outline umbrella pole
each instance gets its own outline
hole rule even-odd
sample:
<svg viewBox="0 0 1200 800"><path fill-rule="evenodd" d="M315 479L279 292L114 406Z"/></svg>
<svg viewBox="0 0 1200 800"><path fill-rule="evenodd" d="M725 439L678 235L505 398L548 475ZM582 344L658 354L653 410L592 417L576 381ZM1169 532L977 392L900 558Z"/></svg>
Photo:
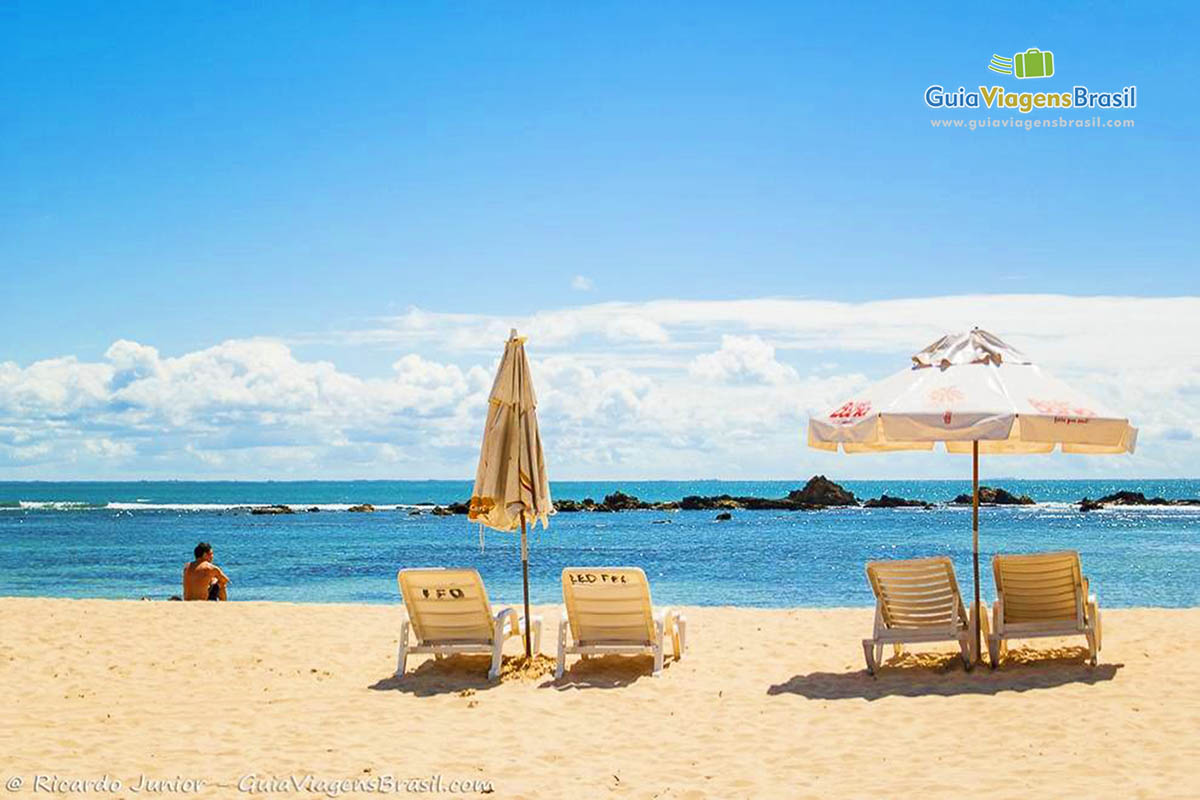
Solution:
<svg viewBox="0 0 1200 800"><path fill-rule="evenodd" d="M532 658L531 645L531 624L529 593L528 562L528 550L525 513L522 509L521 516L521 548L523 575L525 631L524 639L525 647L525 654L527 659Z"/></svg>
<svg viewBox="0 0 1200 800"><path fill-rule="evenodd" d="M973 618L975 650L973 662L981 663L981 623L979 551L979 443L976 439L973 443L973 489L972 512L973 542L974 600Z"/></svg>

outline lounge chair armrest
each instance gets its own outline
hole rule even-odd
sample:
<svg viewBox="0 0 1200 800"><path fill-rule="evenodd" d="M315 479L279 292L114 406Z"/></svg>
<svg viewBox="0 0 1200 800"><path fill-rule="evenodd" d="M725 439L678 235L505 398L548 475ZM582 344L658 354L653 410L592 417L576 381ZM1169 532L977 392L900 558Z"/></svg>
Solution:
<svg viewBox="0 0 1200 800"><path fill-rule="evenodd" d="M494 635L499 639L504 639L511 635L520 635L520 629L519 617L515 609L511 607L505 607L495 614L494 619ZM505 621L509 623L511 632L505 632Z"/></svg>
<svg viewBox="0 0 1200 800"><path fill-rule="evenodd" d="M656 625L661 626L665 630L669 624L673 621L676 615L674 611L671 607L663 607L654 612L654 618Z"/></svg>
<svg viewBox="0 0 1200 800"><path fill-rule="evenodd" d="M677 612L672 607L665 607L658 610L654 615L656 631L662 638L664 642L667 636L671 637L672 653L676 659L681 657L685 643L682 638L679 626L680 621L684 619L683 615Z"/></svg>

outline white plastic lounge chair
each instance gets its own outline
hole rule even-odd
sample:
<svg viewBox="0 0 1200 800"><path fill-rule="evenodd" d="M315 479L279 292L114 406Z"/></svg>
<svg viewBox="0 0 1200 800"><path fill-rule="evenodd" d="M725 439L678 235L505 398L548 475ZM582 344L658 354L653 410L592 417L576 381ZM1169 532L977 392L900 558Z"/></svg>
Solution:
<svg viewBox="0 0 1200 800"><path fill-rule="evenodd" d="M995 555L993 561L997 598L993 606L993 633L987 638L992 666L996 667L1006 652L1008 639L1059 636L1083 635L1087 640L1091 664L1096 665L1101 643L1101 620L1096 596L1089 594L1089 583L1082 574L1079 553L1072 551L1022 555Z"/></svg>
<svg viewBox="0 0 1200 800"><path fill-rule="evenodd" d="M481 577L475 569L401 569L396 577L406 610L400 636L396 676L404 675L408 653L433 653L437 658L454 653L486 653L492 656L488 677L493 680L499 676L504 641L525 635L525 626L514 608L504 608L493 615ZM534 616L532 622L532 650L536 653L540 647L541 617ZM414 644L409 643L410 624L416 640Z"/></svg>
<svg viewBox="0 0 1200 800"><path fill-rule="evenodd" d="M974 636L972 622L965 608L950 559L942 556L928 558L869 562L866 566L867 577L877 600L873 636L862 642L868 672L873 675L881 664L884 644L893 644L896 655L903 653L903 644L942 641L958 641L965 665L970 669L974 660ZM987 620L985 614L981 618L983 635L987 635Z"/></svg>
<svg viewBox="0 0 1200 800"><path fill-rule="evenodd" d="M649 584L641 568L617 567L582 567L563 569L562 583L566 614L559 624L556 678L564 674L567 654L587 656L609 654L652 654L654 658L652 675L660 675L663 666L665 637L670 634L675 661L679 659L686 648L686 618L668 608L653 613Z"/></svg>

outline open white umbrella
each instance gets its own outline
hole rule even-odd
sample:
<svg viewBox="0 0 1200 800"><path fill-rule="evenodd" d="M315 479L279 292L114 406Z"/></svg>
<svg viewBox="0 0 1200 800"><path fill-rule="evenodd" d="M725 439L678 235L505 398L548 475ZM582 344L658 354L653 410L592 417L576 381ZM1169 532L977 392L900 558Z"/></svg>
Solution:
<svg viewBox="0 0 1200 800"><path fill-rule="evenodd" d="M979 453L1013 454L1050 453L1057 445L1065 453L1105 454L1134 452L1137 433L1126 418L1120 417L1030 362L1025 356L990 333L977 328L969 332L946 335L912 357L912 367L869 386L825 416L809 419L808 443L813 448L851 453L933 449L935 442L942 442L948 452L973 454L973 533L976 660L980 654L979 521Z"/></svg>
<svg viewBox="0 0 1200 800"><path fill-rule="evenodd" d="M548 517L554 513L535 411L536 401L524 348L525 339L512 330L492 387L476 478L469 506L468 519L501 531L521 530L521 550L526 628L528 634L530 616L528 566L527 520L535 524L540 519L544 528L548 526ZM531 656L530 637L525 635L526 657Z"/></svg>

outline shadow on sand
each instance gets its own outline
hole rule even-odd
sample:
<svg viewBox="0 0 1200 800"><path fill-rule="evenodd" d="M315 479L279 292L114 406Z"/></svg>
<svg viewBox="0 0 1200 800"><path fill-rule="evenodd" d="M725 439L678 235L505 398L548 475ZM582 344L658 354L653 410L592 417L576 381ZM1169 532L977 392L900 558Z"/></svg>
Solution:
<svg viewBox="0 0 1200 800"><path fill-rule="evenodd" d="M380 691L396 691L419 696L430 696L449 693L475 692L494 688L507 681L536 679L553 671L553 660L546 655L537 654L531 664L522 656L503 656L500 680L489 680L487 675L491 661L490 656L457 654L439 659L427 658L420 665L401 676L390 676L379 680L367 688Z"/></svg>
<svg viewBox="0 0 1200 800"><path fill-rule="evenodd" d="M439 659L429 658L400 677L390 676L378 680L367 688L378 691L394 691L422 697L453 693L469 696L477 692L488 690L510 681L528 681L542 679L537 687L562 690L595 688L606 689L624 687L651 676L653 661L651 656L598 656L576 660L560 679L553 679L554 660L543 654L536 654L532 663L519 656L504 656L499 680L489 680L487 674L490 664L489 656L460 654ZM669 658L663 672L669 669L672 662Z"/></svg>
<svg viewBox="0 0 1200 800"><path fill-rule="evenodd" d="M578 659L567 668L561 678L548 680L540 684L539 688L554 688L559 690L576 689L610 689L628 686L644 678L649 680L652 676L653 659L650 655L640 656L606 655ZM664 674L672 663L672 659L667 659L664 669Z"/></svg>
<svg viewBox="0 0 1200 800"><path fill-rule="evenodd" d="M834 700L854 698L872 700L895 696L915 697L919 696L990 695L1008 691L1020 692L1074 684L1092 684L1113 679L1123 664L1100 664L1094 667L1087 663L1088 651L1080 646L1037 650L1023 648L1011 650L998 669L992 670L985 662L968 673L957 653L906 653L888 660L873 678L865 670L843 673L819 672L795 676L766 690L769 695L797 694L810 699Z"/></svg>

